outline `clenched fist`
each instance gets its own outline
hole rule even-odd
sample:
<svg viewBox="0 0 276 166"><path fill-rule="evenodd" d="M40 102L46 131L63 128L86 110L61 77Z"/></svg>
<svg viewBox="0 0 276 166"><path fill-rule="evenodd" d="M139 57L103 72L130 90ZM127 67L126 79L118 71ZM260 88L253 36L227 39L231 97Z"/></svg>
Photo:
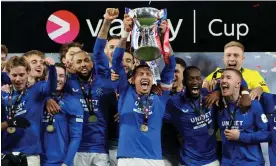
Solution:
<svg viewBox="0 0 276 166"><path fill-rule="evenodd" d="M104 15L104 19L107 20L112 21L117 18L119 14L119 10L116 8L108 8L107 7L106 12Z"/></svg>

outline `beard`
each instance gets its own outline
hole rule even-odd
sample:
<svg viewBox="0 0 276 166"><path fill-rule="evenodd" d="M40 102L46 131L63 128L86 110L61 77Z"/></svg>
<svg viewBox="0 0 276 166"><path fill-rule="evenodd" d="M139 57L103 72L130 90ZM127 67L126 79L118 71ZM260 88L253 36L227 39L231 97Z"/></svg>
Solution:
<svg viewBox="0 0 276 166"><path fill-rule="evenodd" d="M86 75L84 75L80 72L77 72L78 77L82 80L87 81L88 81L92 73L92 71L88 71L90 72Z"/></svg>

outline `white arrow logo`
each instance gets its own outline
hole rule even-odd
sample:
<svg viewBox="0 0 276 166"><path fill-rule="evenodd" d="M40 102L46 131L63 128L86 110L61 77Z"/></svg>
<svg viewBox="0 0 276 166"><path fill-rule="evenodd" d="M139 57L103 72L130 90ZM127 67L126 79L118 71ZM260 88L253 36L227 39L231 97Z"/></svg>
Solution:
<svg viewBox="0 0 276 166"><path fill-rule="evenodd" d="M60 18L52 14L49 18L48 20L62 27L60 27L60 28L48 34L51 39L53 40L62 35L68 32L69 30L70 32L70 24L64 20L63 20Z"/></svg>

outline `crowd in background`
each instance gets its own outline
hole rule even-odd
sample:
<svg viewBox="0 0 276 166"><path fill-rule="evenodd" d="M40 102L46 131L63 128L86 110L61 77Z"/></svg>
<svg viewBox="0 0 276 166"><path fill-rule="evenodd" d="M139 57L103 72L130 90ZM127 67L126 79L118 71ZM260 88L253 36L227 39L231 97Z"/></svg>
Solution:
<svg viewBox="0 0 276 166"><path fill-rule="evenodd" d="M270 93L268 86L258 71L243 67L244 55L245 48L241 43L233 41L226 44L224 48L224 69L218 68L203 80L199 66L187 66L184 60L175 56L170 45L168 61L160 74L161 78L155 86L152 70L145 61L135 58L127 40L133 23L128 15L124 15L124 31L121 36L108 36L111 21L117 18L119 13L118 9L108 8L104 16L104 20L94 46L93 57L84 51L82 43L74 42L62 45L60 52L60 63L56 63L40 51L34 50L25 53L21 56L14 56L6 60L8 50L6 46L1 45L1 83L2 87L1 100L1 140L2 164L18 165L43 166L105 166L109 165L128 166L141 165L145 166L206 165L210 166L225 165L265 165L260 143L268 141L271 166L276 165L276 96ZM161 40L167 25L166 20L159 25Z"/></svg>

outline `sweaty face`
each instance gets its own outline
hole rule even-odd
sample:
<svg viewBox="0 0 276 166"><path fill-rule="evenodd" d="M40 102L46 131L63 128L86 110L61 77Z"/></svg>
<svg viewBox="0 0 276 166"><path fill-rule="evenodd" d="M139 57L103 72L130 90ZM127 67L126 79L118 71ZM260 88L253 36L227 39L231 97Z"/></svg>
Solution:
<svg viewBox="0 0 276 166"><path fill-rule="evenodd" d="M239 70L240 70L244 59L245 59L243 50L240 48L236 46L232 47L229 47L225 49L224 54L224 63L227 69L228 68L233 68Z"/></svg>
<svg viewBox="0 0 276 166"><path fill-rule="evenodd" d="M65 65L66 61L67 61L71 62L75 53L79 52L82 50L78 47L70 47L65 55L65 59L62 59L62 60Z"/></svg>
<svg viewBox="0 0 276 166"><path fill-rule="evenodd" d="M64 69L60 67L56 67L57 75L57 89L55 90L60 91L63 89L63 88L65 84L66 80L65 70Z"/></svg>
<svg viewBox="0 0 276 166"><path fill-rule="evenodd" d="M179 64L176 64L174 75L173 89L174 88L181 86L181 84L183 84L182 82L184 78L183 77L183 73L185 69Z"/></svg>
<svg viewBox="0 0 276 166"><path fill-rule="evenodd" d="M129 53L125 52L123 57L123 61L122 62L126 73L127 73L131 70L133 70L134 64L132 55Z"/></svg>
<svg viewBox="0 0 276 166"><path fill-rule="evenodd" d="M44 68L43 59L39 56L35 54L31 55L27 57L26 58L26 59L30 65L31 70L30 72L30 76L35 78L39 78L42 77Z"/></svg>
<svg viewBox="0 0 276 166"><path fill-rule="evenodd" d="M93 66L93 64L88 54L84 53L85 52L82 52L75 54L73 58L74 69L75 69L77 73L82 75L83 76L87 76L89 75L91 70Z"/></svg>
<svg viewBox="0 0 276 166"><path fill-rule="evenodd" d="M16 66L18 67L14 67L10 69L9 76L11 80L11 82L15 89L19 91L23 90L26 86L28 78L28 73L26 69L26 67L20 66Z"/></svg>
<svg viewBox="0 0 276 166"><path fill-rule="evenodd" d="M192 98L193 97L199 97L200 93L200 90L202 86L203 81L202 80L201 73L200 71L195 69L192 69L188 71L188 75L186 79L187 79L187 89L189 92Z"/></svg>
<svg viewBox="0 0 276 166"><path fill-rule="evenodd" d="M109 62L113 61L112 60L113 53L115 49L115 48L118 44L119 43L119 39L114 39L110 40L107 44L105 49L105 53L108 57Z"/></svg>
<svg viewBox="0 0 276 166"><path fill-rule="evenodd" d="M223 96L229 96L233 95L235 91L239 88L241 84L241 80L240 79L235 72L231 71L224 71L221 77L220 84L222 95Z"/></svg>
<svg viewBox="0 0 276 166"><path fill-rule="evenodd" d="M137 69L135 74L134 77L134 82L136 89L136 90L138 93L139 94L148 94L150 92L153 82L152 74L151 70L147 67L142 67Z"/></svg>

